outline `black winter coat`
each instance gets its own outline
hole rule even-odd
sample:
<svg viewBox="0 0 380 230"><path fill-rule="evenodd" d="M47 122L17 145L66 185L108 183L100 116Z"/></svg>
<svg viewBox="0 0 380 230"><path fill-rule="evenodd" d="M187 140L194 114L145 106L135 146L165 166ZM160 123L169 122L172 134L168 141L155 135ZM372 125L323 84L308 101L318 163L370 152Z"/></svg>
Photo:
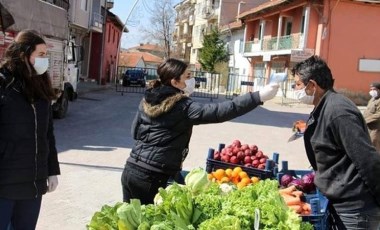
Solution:
<svg viewBox="0 0 380 230"><path fill-rule="evenodd" d="M365 121L361 113L353 103L347 98L333 91L327 91L310 116L307 128L304 135L305 144L307 155L312 166L316 171L314 182L319 189L330 201L337 211L344 212L370 208L376 205L375 198L380 205L380 155L371 144Z"/></svg>
<svg viewBox="0 0 380 230"><path fill-rule="evenodd" d="M29 103L23 93L23 87L21 82L12 76L5 75L7 81L1 81L0 96L0 197L10 199L29 199L34 198L46 193L47 189L47 178L51 175L59 175L60 171L55 144L55 138L53 132L53 127L51 103L45 100L36 100L33 104Z"/></svg>
<svg viewBox="0 0 380 230"><path fill-rule="evenodd" d="M221 103L203 104L195 102L190 98L174 87L162 86L163 87L147 90L145 97L140 104L139 108L132 125L132 136L136 141L129 158L127 162L134 164L149 170L169 175L173 175L180 170L182 163L186 157L188 152L188 147L192 133L192 129L193 125L224 122L242 115L252 110L261 104L258 92L246 94L235 98L231 101L226 101Z"/></svg>

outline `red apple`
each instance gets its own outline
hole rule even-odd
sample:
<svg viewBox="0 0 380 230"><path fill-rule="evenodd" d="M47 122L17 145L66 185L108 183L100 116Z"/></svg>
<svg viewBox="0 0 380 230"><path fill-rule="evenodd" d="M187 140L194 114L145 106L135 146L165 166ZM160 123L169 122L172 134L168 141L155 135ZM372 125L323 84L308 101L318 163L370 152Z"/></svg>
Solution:
<svg viewBox="0 0 380 230"><path fill-rule="evenodd" d="M246 149L250 149L249 148L248 144L244 144L241 146L241 150L245 151Z"/></svg>
<svg viewBox="0 0 380 230"><path fill-rule="evenodd" d="M224 162L228 163L230 161L230 157L226 154L222 156L221 157L221 161Z"/></svg>
<svg viewBox="0 0 380 230"><path fill-rule="evenodd" d="M263 152L260 150L258 150L256 154L256 156L260 158L264 156Z"/></svg>
<svg viewBox="0 0 380 230"><path fill-rule="evenodd" d="M266 162L266 158L262 158L259 160L260 164L262 164Z"/></svg>
<svg viewBox="0 0 380 230"><path fill-rule="evenodd" d="M221 158L221 154L217 151L215 151L213 156L214 158L214 160L220 160Z"/></svg>
<svg viewBox="0 0 380 230"><path fill-rule="evenodd" d="M240 148L241 146L241 142L238 140L234 140L232 143L232 145Z"/></svg>
<svg viewBox="0 0 380 230"><path fill-rule="evenodd" d="M251 165L252 161L252 160L250 156L245 156L244 161L245 165L246 163L250 163Z"/></svg>
<svg viewBox="0 0 380 230"><path fill-rule="evenodd" d="M239 151L236 156L237 156L238 160L240 161L244 159L245 155L243 151Z"/></svg>
<svg viewBox="0 0 380 230"><path fill-rule="evenodd" d="M254 155L258 150L258 147L255 145L250 145L250 148L252 151Z"/></svg>
<svg viewBox="0 0 380 230"><path fill-rule="evenodd" d="M230 161L230 163L237 164L239 161L237 157L235 156L231 156Z"/></svg>
<svg viewBox="0 0 380 230"><path fill-rule="evenodd" d="M245 156L251 156L252 154L251 150L250 149L246 149L244 152Z"/></svg>

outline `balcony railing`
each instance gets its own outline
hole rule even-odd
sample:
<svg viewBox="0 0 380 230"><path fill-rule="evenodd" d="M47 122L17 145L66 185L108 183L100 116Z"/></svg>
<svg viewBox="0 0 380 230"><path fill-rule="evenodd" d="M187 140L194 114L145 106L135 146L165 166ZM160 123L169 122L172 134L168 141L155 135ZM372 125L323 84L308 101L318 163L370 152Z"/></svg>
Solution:
<svg viewBox="0 0 380 230"><path fill-rule="evenodd" d="M66 10L66 12L69 8L69 0L43 0L41 1L47 2L54 5L62 8Z"/></svg>
<svg viewBox="0 0 380 230"><path fill-rule="evenodd" d="M302 41L303 35L301 34L293 34L291 35L283 36L279 37L265 38L262 40L246 42L244 52L247 53L265 51L286 50L302 48Z"/></svg>
<svg viewBox="0 0 380 230"><path fill-rule="evenodd" d="M103 16L101 14L97 13L93 13L92 15L92 19L91 23L92 21L91 25L93 26L101 29L103 25Z"/></svg>

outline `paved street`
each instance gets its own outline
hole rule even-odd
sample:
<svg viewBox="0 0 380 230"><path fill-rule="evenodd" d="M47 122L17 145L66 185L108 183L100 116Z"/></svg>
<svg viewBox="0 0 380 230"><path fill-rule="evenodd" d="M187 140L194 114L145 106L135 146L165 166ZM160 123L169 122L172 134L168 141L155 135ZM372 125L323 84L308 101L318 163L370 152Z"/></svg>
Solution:
<svg viewBox="0 0 380 230"><path fill-rule="evenodd" d="M122 169L133 143L130 133L130 126L142 94L126 94L122 96L111 88L80 94L76 102L70 103L68 115L65 119L55 121L55 131L62 174L59 178L59 185L56 191L45 195L37 228L39 230L55 229L64 230L78 230L85 229L95 211L100 210L101 206L105 204L111 205L122 200L120 178ZM280 160L289 160L289 168L300 169L306 169L309 165L305 156L302 138L290 143L286 142L292 133L291 128L293 120L305 119L313 107L302 105L285 106L280 104L280 99L271 101L251 112L230 122L198 126L194 127L193 134L190 144L190 152L184 164L184 169L188 170L195 167L205 167L207 152L209 147L217 148L219 143L229 144L235 139L239 139L242 143L255 144L266 154L271 157L273 152L280 152ZM206 103L210 100L200 99L194 99Z"/></svg>

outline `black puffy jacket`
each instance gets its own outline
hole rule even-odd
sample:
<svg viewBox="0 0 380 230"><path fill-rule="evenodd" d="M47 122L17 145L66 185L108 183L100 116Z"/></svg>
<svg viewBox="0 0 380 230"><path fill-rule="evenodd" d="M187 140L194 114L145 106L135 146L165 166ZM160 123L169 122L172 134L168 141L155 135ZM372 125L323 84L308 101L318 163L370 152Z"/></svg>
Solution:
<svg viewBox="0 0 380 230"><path fill-rule="evenodd" d="M51 175L59 175L60 171L55 144L55 140L53 132L53 127L51 103L45 100L36 100L34 104L29 103L23 93L23 86L21 82L1 69L4 78L1 82L0 95L0 197L11 199L29 199L40 196L46 193L47 189L47 177Z"/></svg>
<svg viewBox="0 0 380 230"><path fill-rule="evenodd" d="M181 165L187 155L193 125L224 122L242 115L252 110L261 104L258 92L245 94L230 101L219 103L204 104L195 102L176 88L165 86L163 87L147 90L145 97L140 104L132 126L132 136L136 141L129 158L127 162L134 164L152 171L163 173L169 175L173 175L181 169Z"/></svg>

